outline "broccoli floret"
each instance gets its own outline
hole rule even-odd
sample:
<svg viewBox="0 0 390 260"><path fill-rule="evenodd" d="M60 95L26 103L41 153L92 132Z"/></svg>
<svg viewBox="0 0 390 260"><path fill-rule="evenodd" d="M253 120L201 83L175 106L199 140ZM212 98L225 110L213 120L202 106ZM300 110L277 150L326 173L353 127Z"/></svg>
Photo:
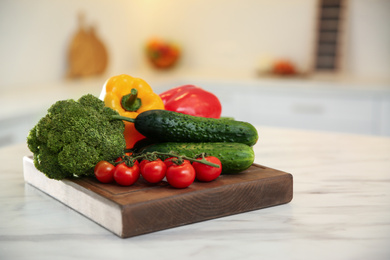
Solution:
<svg viewBox="0 0 390 260"><path fill-rule="evenodd" d="M105 106L103 101L90 94L83 96L77 101L71 99L67 100L58 101L49 108L47 115L40 119L38 123L31 129L27 139L27 143L30 150L34 156L34 164L36 168L50 178L59 180L69 177L76 177L89 176L93 175L93 170L96 164L102 160L113 161L124 154L126 146L124 135L124 123L120 120L113 120L111 116L119 114L116 111Z"/></svg>

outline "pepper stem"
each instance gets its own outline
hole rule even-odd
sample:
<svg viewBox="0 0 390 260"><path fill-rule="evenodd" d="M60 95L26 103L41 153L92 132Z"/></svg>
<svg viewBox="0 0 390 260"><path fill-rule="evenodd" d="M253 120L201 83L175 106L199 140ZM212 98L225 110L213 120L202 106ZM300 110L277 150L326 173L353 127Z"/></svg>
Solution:
<svg viewBox="0 0 390 260"><path fill-rule="evenodd" d="M137 89L133 88L132 88L129 94L126 95L122 97L121 102L122 107L127 111L135 112L136 111L141 107L142 103L140 98L138 98L138 93Z"/></svg>

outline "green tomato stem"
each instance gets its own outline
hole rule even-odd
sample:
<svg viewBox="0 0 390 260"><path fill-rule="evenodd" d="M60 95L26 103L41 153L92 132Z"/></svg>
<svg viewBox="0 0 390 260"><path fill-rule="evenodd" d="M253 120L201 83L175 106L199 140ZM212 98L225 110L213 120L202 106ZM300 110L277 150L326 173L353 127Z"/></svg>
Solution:
<svg viewBox="0 0 390 260"><path fill-rule="evenodd" d="M215 164L208 161L202 155L202 159L200 160L193 158L185 156L179 156L172 153L167 153L153 152L151 153L155 153L159 155L163 155L167 156L172 157L182 158L191 162L196 162L203 163L203 164L218 168L221 167L217 164Z"/></svg>
<svg viewBox="0 0 390 260"><path fill-rule="evenodd" d="M141 154L133 157L133 159L146 159L151 156L156 155L171 157L175 157L178 158L179 164L181 160L187 160L191 162L197 162L210 166L218 168L220 168L220 166L219 165L208 161L202 155L202 159L199 160L197 159L185 156L179 155L172 153L168 153L156 152L156 151L154 152Z"/></svg>

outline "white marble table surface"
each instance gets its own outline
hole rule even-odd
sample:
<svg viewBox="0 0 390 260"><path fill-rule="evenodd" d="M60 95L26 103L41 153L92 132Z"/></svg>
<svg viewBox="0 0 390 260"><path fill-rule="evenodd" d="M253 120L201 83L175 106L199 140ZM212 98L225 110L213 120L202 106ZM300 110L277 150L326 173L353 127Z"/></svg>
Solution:
<svg viewBox="0 0 390 260"><path fill-rule="evenodd" d="M257 163L288 172L294 175L294 199L288 204L254 211L189 225L126 239L121 239L88 219L24 182L22 164L22 156L31 154L24 144L4 148L0 149L0 259L139 259L284 259L376 259L390 259L390 138L364 136L263 127L259 127L260 141L255 147Z"/></svg>

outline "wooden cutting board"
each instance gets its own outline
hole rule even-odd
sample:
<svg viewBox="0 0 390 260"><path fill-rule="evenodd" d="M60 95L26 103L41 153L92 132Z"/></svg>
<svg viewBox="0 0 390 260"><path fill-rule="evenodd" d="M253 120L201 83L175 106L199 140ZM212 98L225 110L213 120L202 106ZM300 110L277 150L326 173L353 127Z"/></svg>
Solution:
<svg viewBox="0 0 390 260"><path fill-rule="evenodd" d="M122 187L115 184L101 184L93 178L86 178L58 181L49 179L35 168L31 157L23 157L24 165L24 177L26 182L34 186L94 221L120 237L125 238L225 216L278 205L290 202L293 196L293 178L291 174L256 164L239 174L231 175L222 175L215 181L206 183L200 182L195 182L186 189L175 189L164 181L156 185L150 184L141 178L135 185L128 187Z"/></svg>

